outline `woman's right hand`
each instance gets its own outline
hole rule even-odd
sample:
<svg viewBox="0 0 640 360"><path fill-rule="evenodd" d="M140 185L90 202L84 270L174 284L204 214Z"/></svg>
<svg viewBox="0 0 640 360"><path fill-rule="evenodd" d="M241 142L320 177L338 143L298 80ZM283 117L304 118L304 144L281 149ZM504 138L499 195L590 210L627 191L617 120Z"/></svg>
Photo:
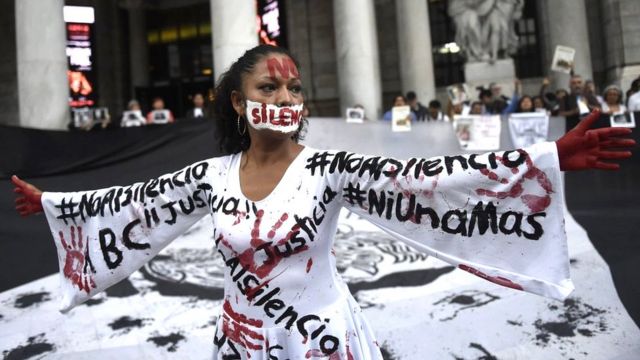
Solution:
<svg viewBox="0 0 640 360"><path fill-rule="evenodd" d="M21 216L25 217L30 215L39 213L43 211L42 202L41 204L42 191L33 185L22 180L15 175L13 175L11 179L15 187L14 192L20 195L15 201L16 209Z"/></svg>
<svg viewBox="0 0 640 360"><path fill-rule="evenodd" d="M612 127L592 129L593 124L600 118L600 110L595 110L583 119L571 130L556 141L560 166L560 170L564 171L573 170L601 169L604 170L617 170L620 166L616 161L628 158L633 155L630 150L634 148L636 144L635 140L625 137L630 135L633 131L629 128L619 127ZM602 161L604 160L611 160L614 162Z"/></svg>

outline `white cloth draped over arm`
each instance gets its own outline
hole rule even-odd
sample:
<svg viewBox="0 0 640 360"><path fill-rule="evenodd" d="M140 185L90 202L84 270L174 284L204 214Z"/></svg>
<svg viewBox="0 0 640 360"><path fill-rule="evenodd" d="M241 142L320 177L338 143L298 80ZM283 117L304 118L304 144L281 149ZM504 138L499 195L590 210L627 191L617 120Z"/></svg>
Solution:
<svg viewBox="0 0 640 360"><path fill-rule="evenodd" d="M158 252L202 217L208 213L212 187L209 174L214 171L214 163L210 160L196 163L174 173L164 175L146 182L124 187L112 187L93 191L71 192L44 192L42 198L42 205L56 245L59 265L61 298L60 311L65 312L125 278L155 256Z"/></svg>
<svg viewBox="0 0 640 360"><path fill-rule="evenodd" d="M346 207L412 247L497 284L557 299L564 299L574 288L570 279L566 237L564 226L562 181L555 143L541 143L522 150L471 155L446 156L427 159L413 158L405 161L333 151L319 152L309 159L306 167L313 174L319 172L325 176L330 186L337 191Z"/></svg>

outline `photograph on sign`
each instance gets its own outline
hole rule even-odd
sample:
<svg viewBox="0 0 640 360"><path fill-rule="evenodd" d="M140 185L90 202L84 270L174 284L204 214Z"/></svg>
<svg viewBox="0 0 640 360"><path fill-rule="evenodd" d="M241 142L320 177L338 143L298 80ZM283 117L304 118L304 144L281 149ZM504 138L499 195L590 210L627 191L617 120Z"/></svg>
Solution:
<svg viewBox="0 0 640 360"><path fill-rule="evenodd" d="M635 128L635 118L633 112L626 112L624 113L618 113L610 115L610 127L622 127Z"/></svg>
<svg viewBox="0 0 640 360"><path fill-rule="evenodd" d="M552 61L551 70L555 71L569 74L573 68L574 64L575 50L574 48L558 45L555 50L553 59Z"/></svg>
<svg viewBox="0 0 640 360"><path fill-rule="evenodd" d="M453 127L457 138L460 145L461 149L466 149L470 140L471 142L472 133L473 117L467 116L454 116Z"/></svg>
<svg viewBox="0 0 640 360"><path fill-rule="evenodd" d="M129 111L125 111L122 116L121 121L121 127L134 127L146 125L146 120L142 114L141 110L133 110Z"/></svg>
<svg viewBox="0 0 640 360"><path fill-rule="evenodd" d="M404 132L411 131L411 110L409 106L398 106L392 108L392 131L397 132Z"/></svg>
<svg viewBox="0 0 640 360"><path fill-rule="evenodd" d="M346 111L346 122L349 123L363 123L365 116L364 109L355 107L353 108L347 108Z"/></svg>
<svg viewBox="0 0 640 360"><path fill-rule="evenodd" d="M166 124L170 122L171 122L171 114L169 110L164 109L162 110L155 110L151 112L150 117L150 123L155 124Z"/></svg>
<svg viewBox="0 0 640 360"><path fill-rule="evenodd" d="M456 85L451 85L446 88L448 97L452 104L459 104L470 100L468 85L464 84L454 84Z"/></svg>
<svg viewBox="0 0 640 360"><path fill-rule="evenodd" d="M460 145L461 149L474 151L479 150L495 150L500 148L501 119L499 115L493 115L489 116L483 115L466 115L464 116L455 116L453 124L455 133Z"/></svg>

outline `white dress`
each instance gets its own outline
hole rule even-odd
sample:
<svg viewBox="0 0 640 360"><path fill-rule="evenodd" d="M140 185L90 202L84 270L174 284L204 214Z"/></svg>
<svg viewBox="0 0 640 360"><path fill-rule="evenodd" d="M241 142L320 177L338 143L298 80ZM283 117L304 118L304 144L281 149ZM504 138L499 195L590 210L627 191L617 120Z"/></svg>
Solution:
<svg viewBox="0 0 640 360"><path fill-rule="evenodd" d="M290 165L280 182L265 199L253 203L242 194L239 183L240 154L209 159L144 183L85 192L43 193L43 206L56 243L60 267L62 312L66 311L128 276L204 215L212 214L215 244L226 265L224 301L213 338L213 359L382 359L374 335L338 273L332 247L340 209L346 207L412 247L500 285L561 299L572 291L563 221L563 196L555 143L543 143L518 151L400 161L393 159L305 148Z"/></svg>

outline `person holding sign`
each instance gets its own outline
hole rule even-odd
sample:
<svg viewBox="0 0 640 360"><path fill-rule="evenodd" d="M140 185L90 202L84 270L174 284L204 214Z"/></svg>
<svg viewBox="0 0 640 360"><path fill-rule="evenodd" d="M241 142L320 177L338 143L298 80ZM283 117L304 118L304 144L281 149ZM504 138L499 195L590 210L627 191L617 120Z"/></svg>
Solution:
<svg viewBox="0 0 640 360"><path fill-rule="evenodd" d="M579 75L575 74L570 77L570 94L564 97L560 104L558 115L563 116L567 118L567 126L568 128L577 123L580 118L587 115L592 111L600 108L600 104L594 96L584 93L583 78Z"/></svg>
<svg viewBox="0 0 640 360"><path fill-rule="evenodd" d="M133 99L134 100L130 100L127 106L127 110L123 112L120 127L135 127L142 126L146 125L146 121L142 113L140 105L137 100Z"/></svg>
<svg viewBox="0 0 640 360"><path fill-rule="evenodd" d="M346 152L313 149L298 143L304 126L302 84L296 60L285 49L262 44L246 52L219 78L214 105L222 148L231 155L204 160L147 182L90 191L68 192L44 192L14 175L17 210L23 216L44 212L56 244L61 273L62 311L67 311L131 274L202 217L210 213L213 222L215 246L226 264L224 297L213 338L213 358L298 359L321 357L340 359L382 359L380 349L356 301L336 271L332 248L339 213L342 206L367 219L401 241L495 284L560 299L572 292L563 217L561 170L618 169L616 160L629 157L633 140L623 138L631 132L623 128L589 129L599 114L594 112L560 140L513 151L404 160Z"/></svg>
<svg viewBox="0 0 640 360"><path fill-rule="evenodd" d="M383 120L387 121L391 121L392 119L392 112L394 107L398 107L407 106L407 102L405 97L403 95L399 94L394 99L392 104L392 108L387 111L383 114ZM410 112L409 117L406 121L415 122L416 120L416 116L414 112Z"/></svg>
<svg viewBox="0 0 640 360"><path fill-rule="evenodd" d="M165 104L163 99L159 97L153 99L152 106L152 110L147 115L147 124L161 124L174 123L175 119L171 111L165 108Z"/></svg>
<svg viewBox="0 0 640 360"><path fill-rule="evenodd" d="M625 113L627 110L626 106L623 103L622 92L621 88L615 85L610 85L603 91L604 102L602 105L602 110L603 114L611 115Z"/></svg>

